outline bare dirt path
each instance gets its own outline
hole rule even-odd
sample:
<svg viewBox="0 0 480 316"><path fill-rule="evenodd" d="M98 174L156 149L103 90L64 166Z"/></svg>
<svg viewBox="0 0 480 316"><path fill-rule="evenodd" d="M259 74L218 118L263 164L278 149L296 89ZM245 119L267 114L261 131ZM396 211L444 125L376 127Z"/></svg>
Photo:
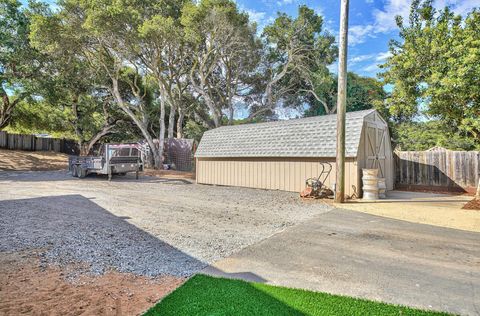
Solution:
<svg viewBox="0 0 480 316"><path fill-rule="evenodd" d="M0 315L18 315L22 314L39 315L137 315L147 310L157 301L180 285L185 279L169 276L164 276L153 278L111 271L99 276L94 276L86 274L78 275L74 267L42 266L33 253L3 253L0 257ZM75 278L69 278L69 273L77 274Z"/></svg>
<svg viewBox="0 0 480 316"><path fill-rule="evenodd" d="M58 170L67 169L68 161L68 156L67 154L52 152L35 152L0 149L0 171L35 171Z"/></svg>

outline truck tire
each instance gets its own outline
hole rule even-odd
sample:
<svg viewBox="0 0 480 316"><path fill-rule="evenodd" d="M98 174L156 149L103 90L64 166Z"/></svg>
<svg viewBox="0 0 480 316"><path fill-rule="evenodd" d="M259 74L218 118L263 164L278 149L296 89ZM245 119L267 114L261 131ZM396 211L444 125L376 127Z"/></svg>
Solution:
<svg viewBox="0 0 480 316"><path fill-rule="evenodd" d="M86 169L79 166L78 169L78 177L81 178L85 178L86 176L87 171Z"/></svg>
<svg viewBox="0 0 480 316"><path fill-rule="evenodd" d="M73 165L71 170L73 178L74 177L78 177L78 171L77 167L78 167L77 165Z"/></svg>

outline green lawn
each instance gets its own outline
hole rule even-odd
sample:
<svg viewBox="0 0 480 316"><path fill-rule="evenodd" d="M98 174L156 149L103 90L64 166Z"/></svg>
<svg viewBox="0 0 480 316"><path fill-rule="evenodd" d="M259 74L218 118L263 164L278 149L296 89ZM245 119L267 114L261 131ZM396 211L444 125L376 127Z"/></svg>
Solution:
<svg viewBox="0 0 480 316"><path fill-rule="evenodd" d="M449 315L444 313L426 311L365 300L322 293L267 285L259 283L251 283L243 281L212 277L204 275L196 275L149 310L145 315L173 315L177 316L186 315L298 315L421 315Z"/></svg>

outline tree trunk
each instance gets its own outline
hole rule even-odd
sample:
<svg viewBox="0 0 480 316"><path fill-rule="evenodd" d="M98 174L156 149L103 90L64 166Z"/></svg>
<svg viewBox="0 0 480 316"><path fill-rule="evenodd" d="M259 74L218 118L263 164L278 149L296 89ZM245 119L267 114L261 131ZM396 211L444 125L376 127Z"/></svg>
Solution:
<svg viewBox="0 0 480 316"><path fill-rule="evenodd" d="M153 144L153 148L150 144L152 155L153 155L154 169L160 170L164 168L163 167L162 162L163 162L161 157L162 157L159 153L159 146ZM163 152L163 147L162 150Z"/></svg>
<svg viewBox="0 0 480 316"><path fill-rule="evenodd" d="M206 91L205 93L206 85L205 80L202 76L201 80L201 85L196 84L196 82L193 75L193 71L190 74L190 79L192 87L196 93L197 92L200 96L202 96L205 103L210 111L214 124L214 127L220 127L221 123L221 116L222 114L220 109L219 112L215 106L215 102L212 99Z"/></svg>
<svg viewBox="0 0 480 316"><path fill-rule="evenodd" d="M183 138L183 124L185 113L184 115L184 111L180 106L178 110L179 114L177 121L177 138Z"/></svg>
<svg viewBox="0 0 480 316"><path fill-rule="evenodd" d="M176 106L172 104L171 105L169 116L168 129L168 138L170 139L174 138L175 119L176 110Z"/></svg>
<svg viewBox="0 0 480 316"><path fill-rule="evenodd" d="M228 110L228 125L233 125L234 115L234 108L232 100L232 95L230 95L230 91L229 90L229 95L227 96Z"/></svg>
<svg viewBox="0 0 480 316"><path fill-rule="evenodd" d="M23 95L18 96L13 102L11 102L9 97L5 90L0 85L0 93L2 100L2 104L0 104L0 131L4 128L10 123L11 117L12 112L15 107L25 96Z"/></svg>
<svg viewBox="0 0 480 316"><path fill-rule="evenodd" d="M215 124L214 123L209 116L202 112L201 112L194 110L193 112L194 118L196 121L202 124L202 126L208 129L212 129L215 128Z"/></svg>
<svg viewBox="0 0 480 316"><path fill-rule="evenodd" d="M1 130L7 126L10 122L11 118L11 115L7 113L1 113L0 116L0 130Z"/></svg>
<svg viewBox="0 0 480 316"><path fill-rule="evenodd" d="M162 165L160 169L163 169L163 156L165 137L165 102L163 98L164 97L160 97L160 113L159 122L160 128L159 137L158 156L159 154Z"/></svg>
<svg viewBox="0 0 480 316"><path fill-rule="evenodd" d="M117 120L116 122L112 124L108 124L108 122L106 122L101 131L100 131L96 134L85 144L84 145L85 147L84 152L85 150L85 155L89 155L92 150L94 145L103 137L112 133L114 128L120 121L121 120Z"/></svg>
<svg viewBox="0 0 480 316"><path fill-rule="evenodd" d="M216 128L221 126L221 113L216 109L214 101L208 96L205 94L203 94L204 100L208 107L211 113L212 117L215 127Z"/></svg>
<svg viewBox="0 0 480 316"><path fill-rule="evenodd" d="M83 141L84 140L79 140L77 143L79 147L80 152L80 156L86 156L90 153L89 152L88 144Z"/></svg>
<svg viewBox="0 0 480 316"><path fill-rule="evenodd" d="M234 109L232 104L230 104L229 107L229 114L228 125L232 125L233 124L234 114Z"/></svg>
<svg viewBox="0 0 480 316"><path fill-rule="evenodd" d="M161 154L159 154L159 147L154 143L153 138L149 132L147 124L144 124L132 111L125 103L119 91L118 83L118 79L114 78L110 78L112 79L112 93L118 105L132 120L137 126L140 130L142 134L145 138L147 142L150 147L154 160L154 168L159 169L162 167ZM162 152L163 150L163 144L162 146Z"/></svg>
<svg viewBox="0 0 480 316"><path fill-rule="evenodd" d="M222 115L221 111L215 111L214 117L215 127L220 127L222 124Z"/></svg>
<svg viewBox="0 0 480 316"><path fill-rule="evenodd" d="M86 153L85 141L83 136L83 132L79 125L80 117L78 110L78 99L79 101L78 95L74 95L71 106L72 113L74 117L73 121L70 122L73 126L76 135L78 140L77 143L79 147L80 152L80 156L85 156L88 154L88 150Z"/></svg>

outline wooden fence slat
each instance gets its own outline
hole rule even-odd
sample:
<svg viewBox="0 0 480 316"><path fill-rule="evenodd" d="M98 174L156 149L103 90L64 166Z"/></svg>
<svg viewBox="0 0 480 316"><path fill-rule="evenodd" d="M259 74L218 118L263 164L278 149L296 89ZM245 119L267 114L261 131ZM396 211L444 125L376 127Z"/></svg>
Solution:
<svg viewBox="0 0 480 316"><path fill-rule="evenodd" d="M470 163L469 168L471 171L469 174L468 185L474 187L478 184L475 183L475 176L479 174L480 172L479 165L474 162L480 160L480 153L473 152L469 152L468 155L469 155L468 159Z"/></svg>
<svg viewBox="0 0 480 316"><path fill-rule="evenodd" d="M446 165L446 160L447 162L446 156L446 152L442 151L438 151L440 152L436 152L436 153L438 157L438 170L439 182L440 186L448 186L449 178L451 177L449 177Z"/></svg>
<svg viewBox="0 0 480 316"><path fill-rule="evenodd" d="M0 148L6 148L7 146L8 138L8 134L6 132L2 131L0 131Z"/></svg>
<svg viewBox="0 0 480 316"><path fill-rule="evenodd" d="M397 186L416 186L438 188L443 188L454 191L470 191L474 190L479 180L480 174L480 152L476 151L451 151L443 149L432 151L395 151L395 168L396 182Z"/></svg>

